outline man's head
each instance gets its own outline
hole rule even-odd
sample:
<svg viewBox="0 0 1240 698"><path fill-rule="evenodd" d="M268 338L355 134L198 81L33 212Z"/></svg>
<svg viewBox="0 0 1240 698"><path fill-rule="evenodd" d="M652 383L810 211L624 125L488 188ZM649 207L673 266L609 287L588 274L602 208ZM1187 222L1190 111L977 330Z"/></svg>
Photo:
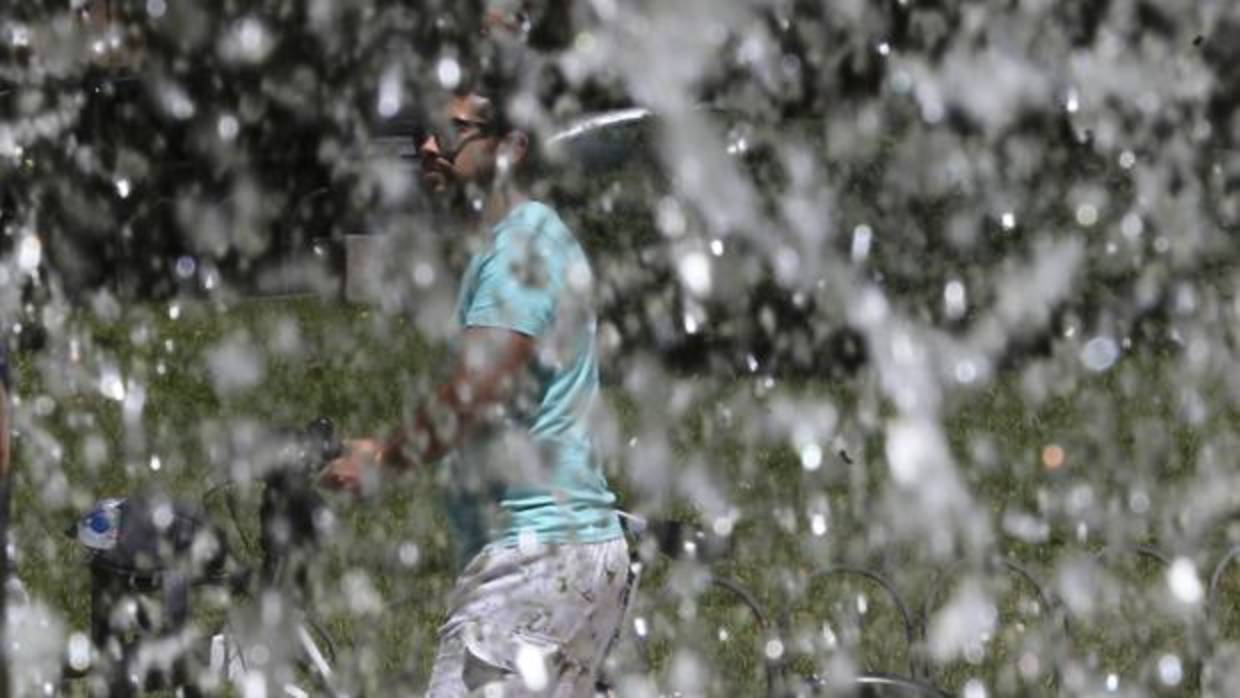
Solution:
<svg viewBox="0 0 1240 698"><path fill-rule="evenodd" d="M527 133L513 127L505 117L505 92L516 79L511 73L521 62L511 49L521 46L527 27L522 3L491 1L481 24L481 40L477 45L479 56L488 55L472 76L473 86L448 98L431 118L436 127L418 136L418 153L423 167L423 180L427 190L437 195L453 197L490 190L497 184L506 184L524 170L530 159L530 139Z"/></svg>
<svg viewBox="0 0 1240 698"><path fill-rule="evenodd" d="M529 153L530 143L527 133L510 126L501 118L495 104L488 97L472 92L452 96L446 101L438 128L419 137L418 151L422 167L422 178L427 190L437 195L455 197L468 194L471 189L481 192L490 190L494 185L508 181L524 163Z"/></svg>

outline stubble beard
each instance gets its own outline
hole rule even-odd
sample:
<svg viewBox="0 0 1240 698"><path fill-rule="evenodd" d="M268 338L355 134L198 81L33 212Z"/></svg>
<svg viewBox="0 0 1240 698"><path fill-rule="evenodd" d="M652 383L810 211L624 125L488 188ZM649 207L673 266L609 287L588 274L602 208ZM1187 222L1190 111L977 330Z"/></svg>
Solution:
<svg viewBox="0 0 1240 698"><path fill-rule="evenodd" d="M439 238L442 251L449 266L455 273L463 272L465 265L486 237L486 232L477 229L482 210L475 208L475 201L482 205L486 199L486 190L476 183L450 179L445 186L437 189L426 188L423 192L426 208L426 220Z"/></svg>
<svg viewBox="0 0 1240 698"><path fill-rule="evenodd" d="M441 179L438 186L428 186L427 180L423 180L425 197L429 211L438 220L463 224L476 219L480 216L489 191L490 182L461 180L444 173L436 173Z"/></svg>

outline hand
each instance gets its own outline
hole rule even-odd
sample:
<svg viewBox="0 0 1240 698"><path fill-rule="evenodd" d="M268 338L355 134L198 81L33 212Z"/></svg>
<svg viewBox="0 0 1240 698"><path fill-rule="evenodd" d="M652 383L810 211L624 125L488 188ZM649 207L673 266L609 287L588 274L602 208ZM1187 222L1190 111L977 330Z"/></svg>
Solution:
<svg viewBox="0 0 1240 698"><path fill-rule="evenodd" d="M379 441L372 439L355 439L344 442L344 453L338 458L332 461L320 474L319 481L322 486L331 489L349 492L355 495L362 494L363 486L368 485L378 476L380 469L378 462L378 457L381 447Z"/></svg>

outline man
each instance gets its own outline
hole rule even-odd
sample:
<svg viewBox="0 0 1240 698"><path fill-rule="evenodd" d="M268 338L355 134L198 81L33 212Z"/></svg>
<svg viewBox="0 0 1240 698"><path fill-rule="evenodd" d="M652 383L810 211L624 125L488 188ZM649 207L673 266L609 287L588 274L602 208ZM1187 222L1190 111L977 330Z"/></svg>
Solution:
<svg viewBox="0 0 1240 698"><path fill-rule="evenodd" d="M462 697L484 686L499 685L504 696L591 696L598 666L618 629L624 604L628 554L614 503L590 440L589 412L598 392L594 315L590 304L592 275L583 250L553 209L530 198L521 183L532 150L529 135L504 124L501 103L472 92L450 98L446 114L452 133L427 136L420 147L424 186L489 231L486 247L472 259L463 277L457 309L461 333L453 375L405 426L386 439L352 440L346 455L329 466L322 481L328 486L357 491L381 468L404 469L430 464L454 450L459 461L441 466L452 468L449 512L469 562L459 576L447 621L442 627L428 694L430 698Z"/></svg>

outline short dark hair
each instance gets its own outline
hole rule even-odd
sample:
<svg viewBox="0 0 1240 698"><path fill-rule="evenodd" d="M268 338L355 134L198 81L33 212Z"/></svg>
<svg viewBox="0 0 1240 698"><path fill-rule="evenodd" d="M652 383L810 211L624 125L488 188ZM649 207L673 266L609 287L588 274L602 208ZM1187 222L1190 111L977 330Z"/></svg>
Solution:
<svg viewBox="0 0 1240 698"><path fill-rule="evenodd" d="M476 57L476 64L471 76L458 89L458 94L475 94L487 99L490 104L489 122L493 124L493 128L503 135L515 128L509 112L510 104L515 92L514 88L519 82L521 64L525 62L520 51L508 47L498 46L496 41L486 41Z"/></svg>
<svg viewBox="0 0 1240 698"><path fill-rule="evenodd" d="M531 186L547 175L547 163L542 154L541 143L533 130L513 121L509 115L512 93L511 89L492 89L486 92L480 89L473 92L478 95L487 99L492 108L488 118L488 131L499 137L505 137L518 130L525 135L527 142L525 155L521 164L513 173L514 180L523 186Z"/></svg>
<svg viewBox="0 0 1240 698"><path fill-rule="evenodd" d="M490 106L487 131L502 137L518 130L527 135L528 145L523 163L514 173L516 180L524 185L530 185L547 174L547 163L542 155L541 145L533 129L513 119L511 112L512 103L524 81L537 66L537 61L532 60L535 52L526 42L522 29L527 28L529 5L523 2L521 9L507 21L494 17L484 20L484 28L495 30L486 32L480 41L474 44L469 59L471 66L457 91L459 95L474 94L486 99Z"/></svg>

